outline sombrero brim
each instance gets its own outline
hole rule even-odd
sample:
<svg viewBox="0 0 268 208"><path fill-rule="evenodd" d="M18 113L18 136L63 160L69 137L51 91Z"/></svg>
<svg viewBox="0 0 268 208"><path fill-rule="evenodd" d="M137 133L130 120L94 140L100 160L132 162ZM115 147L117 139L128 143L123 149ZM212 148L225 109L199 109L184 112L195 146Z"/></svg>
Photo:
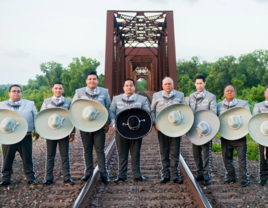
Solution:
<svg viewBox="0 0 268 208"><path fill-rule="evenodd" d="M218 132L218 131L220 127L220 122L218 116L213 112L209 110L199 110L201 111L197 111L194 115L194 122L191 128L187 134L188 137L191 142L196 145L201 145L205 144L214 138ZM196 129L198 124L202 121L203 121L207 122L210 125L211 129L211 131L209 135L202 135L202 137L200 137Z"/></svg>
<svg viewBox="0 0 268 208"><path fill-rule="evenodd" d="M266 121L268 121L268 113L261 113L253 116L250 120L248 124L249 133L253 140L259 144L263 145L264 146L268 146L268 136L261 133L261 124Z"/></svg>
<svg viewBox="0 0 268 208"><path fill-rule="evenodd" d="M6 109L0 109L0 124L4 118L11 118L15 121L19 123L20 124L16 127L14 132L8 133L3 133L1 130L0 133L0 144L9 145L15 144L19 142L26 136L28 129L28 124L24 117L17 113L13 111Z"/></svg>
<svg viewBox="0 0 268 208"><path fill-rule="evenodd" d="M130 108L132 109L127 109L119 113L116 118L115 125L118 133L123 137L127 139L138 139L144 137L149 134L152 128L152 119L150 113L143 109L139 108ZM122 124L124 123L126 124L129 117L134 115L136 116L141 120L145 119L145 122L141 122L141 125L139 129L135 130L131 130L128 126Z"/></svg>
<svg viewBox="0 0 268 208"><path fill-rule="evenodd" d="M106 108L101 104L95 101L86 99L80 99L73 102L70 108L70 119L73 125L80 130L86 132L93 132L97 131L103 127L106 123L108 119L108 112ZM93 121L87 121L83 119L82 114L83 111L87 106L91 106L95 108L99 113Z"/></svg>
<svg viewBox="0 0 268 208"><path fill-rule="evenodd" d="M183 135L188 132L192 125L194 121L194 115L191 108L187 105L183 104L174 104L165 108L158 114L156 119L156 123L160 131L167 136L172 137L179 137ZM169 121L168 120L168 114L172 111L178 111L178 109L183 117L183 118L180 124L176 126L171 125Z"/></svg>
<svg viewBox="0 0 268 208"><path fill-rule="evenodd" d="M237 140L247 135L248 133L248 125L249 121L252 116L251 114L246 108L242 107L235 107L226 111L219 116L220 121L220 125L219 134L224 138L228 140ZM242 120L243 124L242 125L239 129L235 130L231 129L228 125L228 118L232 115L241 115Z"/></svg>
<svg viewBox="0 0 268 208"><path fill-rule="evenodd" d="M61 108L48 108L38 113L35 119L35 128L38 134L39 134L46 139L53 140L57 140L62 139L68 136L72 131L74 127L70 120L69 115L69 110ZM63 122L61 127L57 129L51 129L48 124L48 121L49 117L53 114L57 114L64 118Z"/></svg>

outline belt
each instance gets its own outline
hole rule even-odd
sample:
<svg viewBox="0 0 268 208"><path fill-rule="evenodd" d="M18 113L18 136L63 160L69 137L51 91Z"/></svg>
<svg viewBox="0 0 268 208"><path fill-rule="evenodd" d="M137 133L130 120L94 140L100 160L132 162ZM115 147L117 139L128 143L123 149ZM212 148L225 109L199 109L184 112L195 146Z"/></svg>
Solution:
<svg viewBox="0 0 268 208"><path fill-rule="evenodd" d="M26 136L31 135L33 133L31 132L27 132Z"/></svg>

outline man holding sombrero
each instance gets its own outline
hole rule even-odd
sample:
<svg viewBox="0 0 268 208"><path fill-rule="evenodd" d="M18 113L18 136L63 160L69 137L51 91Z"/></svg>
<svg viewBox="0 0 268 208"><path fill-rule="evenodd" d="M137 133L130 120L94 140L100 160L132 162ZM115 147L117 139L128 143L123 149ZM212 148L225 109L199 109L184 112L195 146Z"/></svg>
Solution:
<svg viewBox="0 0 268 208"><path fill-rule="evenodd" d="M104 120L105 125L98 130L93 132L84 131L80 130L81 134L84 151L85 166L86 166L84 175L80 180L87 181L93 173L93 144L97 155L98 164L102 180L106 185L110 180L108 176L106 160L105 153L105 142L106 138L105 134L108 132L109 128L110 119L108 118L105 122ZM99 78L95 71L90 71L86 78L87 87L82 87L84 88L77 89L72 101L74 103L76 100L83 99L91 100L100 104L106 108L109 112L110 104L110 97L107 89L97 86L99 82Z"/></svg>
<svg viewBox="0 0 268 208"><path fill-rule="evenodd" d="M165 77L162 81L162 86L163 90L159 92L153 94L153 98L152 100L151 107L152 115L155 127L158 132L158 136L162 165L161 173L162 177L159 183L165 183L170 181L170 172L169 168L171 168L171 172L172 178L174 183L178 183L180 184L183 182L180 177L179 162L180 150L181 136L177 137L168 136L161 132L158 127L156 123L156 118L160 112L169 106L179 103L187 104L183 93L173 89L173 80L169 77ZM170 119L176 122L172 124L171 123L170 127L177 127L175 123L179 123L182 118L187 119L186 117L182 117L181 114L183 112L172 111L172 116L169 112ZM171 130L166 124L166 130L172 132L175 130ZM187 107L191 112L191 110L187 105ZM171 155L171 159L169 159L169 155Z"/></svg>
<svg viewBox="0 0 268 208"><path fill-rule="evenodd" d="M205 82L205 78L203 75L199 75L195 77L195 84L197 91L193 93L189 96L189 105L193 111L194 113L201 110L209 110L213 112L217 115L217 107L216 96L213 94L205 90L206 80ZM193 143L192 145L194 158L197 169L197 173L196 180L199 181L204 181L204 185L208 185L211 184L211 167L212 161L211 152L212 144L212 140L211 140L205 144L201 145L196 145ZM203 152L203 159L202 156L202 150Z"/></svg>
<svg viewBox="0 0 268 208"><path fill-rule="evenodd" d="M127 178L128 156L130 150L131 156L131 160L132 170L134 177L134 181L142 181L147 179L142 175L140 167L140 153L142 142L142 137L149 133L151 129L152 119L151 121L150 109L147 98L143 96L139 95L135 93L135 84L133 79L127 78L124 82L123 91L124 89L124 94L114 96L111 104L110 111L109 110L111 120L116 131L116 144L118 153L119 163L119 172L117 177L114 182L117 183L120 181L124 182Z"/></svg>
<svg viewBox="0 0 268 208"><path fill-rule="evenodd" d="M2 145L3 156L2 179L3 179L0 185L11 185L11 175L13 172L12 167L16 152L17 151L19 152L22 159L24 172L26 176L27 184L31 185L32 183L33 185L37 184L35 180L35 174L33 165L32 150L32 137L31 133L34 129L34 121L36 114L37 116L37 111L33 101L22 99L22 93L20 85L12 85L9 89L9 95L10 99L2 102L0 102L0 109L5 109L13 111L20 115L27 121L28 127L25 133L27 132L26 136L20 141L16 143L9 145ZM12 115L14 116L8 122L4 120L0 121L1 123L1 137L5 137L7 135L12 131L6 132L5 133L5 129L8 129L9 125L12 124L12 119L16 120L17 119L16 115ZM20 134L20 130L16 131L16 127L15 125L13 129L12 129L14 137L18 137L17 133ZM34 132L34 136L37 140L40 136ZM21 126L19 123L17 128Z"/></svg>
<svg viewBox="0 0 268 208"><path fill-rule="evenodd" d="M261 185L265 185L268 178L268 161L267 163L268 153L267 147L268 145L268 138L266 130L265 132L265 127L267 130L268 110L268 87L266 87L264 93L266 100L260 103L255 104L254 107L252 115L254 116L252 119L249 124L249 132L253 139L258 143L259 155L259 159L260 173L259 171L260 176L260 180L258 183Z"/></svg>
<svg viewBox="0 0 268 208"><path fill-rule="evenodd" d="M249 183L247 164L247 142L246 135L248 132L248 123L251 116L249 106L247 101L236 99L236 91L235 87L231 85L227 85L224 90L225 99L217 104L217 110L221 123L219 132L221 136L221 141L222 155L225 166L227 172L225 182L226 183L236 182L236 175L234 166L233 161L233 151L236 150L238 155L239 166L240 180L242 186L247 186Z"/></svg>
<svg viewBox="0 0 268 208"><path fill-rule="evenodd" d="M53 135L58 134L63 136L63 132L68 134L67 130L72 131L72 133L59 139L54 139L46 138L47 152L46 157L46 173L44 185L49 185L53 183L54 175L53 177L54 162L56 153L57 145L58 143L62 162L62 170L64 183L67 183L73 185L74 183L71 178L70 169L69 144L70 141L71 143L74 139L75 129L71 130L71 125L68 129L65 125L67 123L66 120L62 122L63 126L62 127L64 132L59 131L57 132L54 130L53 125L48 126L50 121L57 129L61 126L56 123L60 121L61 115L60 111L57 112L56 108L70 110L71 100L63 96L62 95L64 91L63 84L60 82L54 82L52 89L54 96L49 98L46 98L43 103L39 113L35 121L40 124L40 128L43 128L44 132L49 137ZM51 114L49 110L43 111L46 109L50 109L53 108L53 112ZM64 112L69 114L69 111ZM40 136L43 136L40 131Z"/></svg>

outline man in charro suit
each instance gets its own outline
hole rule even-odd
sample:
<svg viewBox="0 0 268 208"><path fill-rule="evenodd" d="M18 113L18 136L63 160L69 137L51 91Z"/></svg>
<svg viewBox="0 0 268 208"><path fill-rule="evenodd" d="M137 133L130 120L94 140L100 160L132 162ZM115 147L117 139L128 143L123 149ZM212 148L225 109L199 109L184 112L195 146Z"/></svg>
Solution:
<svg viewBox="0 0 268 208"><path fill-rule="evenodd" d="M151 105L151 112L155 127L158 132L158 138L160 150L162 165L161 174L162 172L162 178L159 183L165 183L170 181L170 167L171 171L172 178L174 183L179 183L179 184L183 183L180 177L179 163L180 149L181 137L174 137L176 138L169 137L160 132L157 126L155 121L157 116L160 112L162 110L168 106L173 104L180 103L187 104L183 93L173 89L173 80L169 77L165 77L162 81L162 86L163 90L159 92L154 93ZM169 155L171 155L171 159L169 159Z"/></svg>
<svg viewBox="0 0 268 208"><path fill-rule="evenodd" d="M84 175L80 180L87 181L93 172L93 144L97 154L98 165L100 170L101 176L102 181L106 184L108 184L110 180L108 176L106 160L105 153L105 141L106 137L105 135L109 129L110 120L109 117L106 123L103 128L95 132L86 132L80 131L81 133L82 141L84 149L84 153L85 165L86 166ZM110 97L107 89L97 86L99 82L99 78L95 71L91 71L87 76L86 80L87 86L76 90L75 94L73 98L73 102L78 99L87 99L95 101L101 104L109 111L110 105Z"/></svg>
<svg viewBox="0 0 268 208"><path fill-rule="evenodd" d="M264 185L265 185L268 178L268 164L267 160L268 156L268 152L267 147L258 144L259 154L259 162L260 170L259 174L260 176L260 180L258 183L263 186ZM268 113L268 87L266 87L264 93L265 98L267 98L263 102L255 104L254 107L252 115L254 116L255 115L261 113ZM264 154L264 153L266 147L266 160Z"/></svg>
<svg viewBox="0 0 268 208"><path fill-rule="evenodd" d="M232 141L225 138L221 137L221 141L222 155L225 166L227 172L225 182L226 183L236 182L236 176L233 161L233 152L234 148L237 151L238 157L239 168L241 183L242 186L248 186L249 182L249 176L247 166L247 141L246 136L243 137L237 140ZM236 94L236 90L234 86L230 85L227 85L224 90L224 94L225 98L224 100L217 104L217 112L218 116L220 115L229 109L235 107L244 107L250 112L249 106L247 101L238 99L235 98Z"/></svg>
<svg viewBox="0 0 268 208"><path fill-rule="evenodd" d="M0 109L8 109L14 111L18 113L25 118L28 124L28 132L24 138L19 142L15 144L9 145L2 145L3 158L2 177L3 180L0 184L5 186L11 184L11 176L13 172L12 167L16 152L18 151L22 159L24 172L26 176L27 184L32 185L30 184L36 185L34 168L33 164L32 151L32 137L31 133L34 129L34 119L37 114L37 111L33 101L22 99L22 91L20 85L12 85L9 89L9 95L10 99L2 102L0 102ZM38 140L40 134L34 133L34 137Z"/></svg>
<svg viewBox="0 0 268 208"><path fill-rule="evenodd" d="M189 96L189 105L193 111L193 113L194 113L201 110L209 110L213 112L217 115L217 107L216 96L213 94L205 90L206 80L205 82L205 78L203 75L199 75L195 77L195 84L197 91L193 93ZM212 161L211 152L212 144L212 140L207 143L201 146L198 146L194 144L192 144L193 152L194 159L197 167L197 173L196 180L199 181L204 181L204 185L208 185L211 184L211 167ZM202 150L203 152L203 159L202 156Z"/></svg>
<svg viewBox="0 0 268 208"><path fill-rule="evenodd" d="M117 177L114 182L117 183L120 181L124 182L127 178L128 155L130 150L131 156L131 161L132 169L134 177L134 181L142 181L147 179L142 175L140 167L140 153L142 142L142 138L136 139L127 139L123 137L118 133L116 133L116 143L119 159L119 172ZM132 108L142 108L150 113L150 109L147 98L143 96L139 95L135 93L135 84L133 79L127 78L124 82L123 91L124 89L124 94L114 96L111 105L109 113L114 128L116 131L115 122L115 118L121 111Z"/></svg>
<svg viewBox="0 0 268 208"><path fill-rule="evenodd" d="M62 167L64 178L64 183L67 183L73 185L74 183L71 178L70 169L69 145L69 142L72 142L74 139L75 132L73 131L70 135L64 138L57 140L46 140L47 149L46 168L45 185L49 185L53 183L53 179L54 177L53 175L54 163L56 152L57 144L59 144L59 148L62 162ZM55 82L53 85L52 90L55 96L45 99L40 110L41 111L45 109L52 108L63 108L69 110L71 104L71 100L63 96L62 95L64 91L63 84L60 82Z"/></svg>

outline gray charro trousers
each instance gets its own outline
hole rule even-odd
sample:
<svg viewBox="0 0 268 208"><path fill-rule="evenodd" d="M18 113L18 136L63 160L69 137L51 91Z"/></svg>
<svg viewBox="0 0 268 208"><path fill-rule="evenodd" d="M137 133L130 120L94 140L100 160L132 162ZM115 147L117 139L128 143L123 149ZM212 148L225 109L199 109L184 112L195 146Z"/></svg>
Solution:
<svg viewBox="0 0 268 208"><path fill-rule="evenodd" d="M118 177L122 178L123 179L127 179L128 158L128 156L130 150L131 158L131 163L134 179L139 177L142 176L140 165L140 153L142 142L142 138L138 139L127 139L121 136L119 135L121 134L116 133L116 144L118 153L119 163L119 170Z"/></svg>
<svg viewBox="0 0 268 208"><path fill-rule="evenodd" d="M259 150L259 160L260 170L259 175L260 173L260 179L263 180L267 180L268 178L268 165L267 161L268 157L268 147L266 147L266 159L265 161L264 154L264 146L263 146L259 144L258 146Z"/></svg>
<svg viewBox="0 0 268 208"><path fill-rule="evenodd" d="M47 148L47 152L46 171L46 180L54 181L53 180L54 178L53 173L55 156L56 154L57 144L59 144L59 148L62 164L62 173L64 178L63 179L64 181L70 179L71 179L70 171L69 148L69 136L59 140L46 140Z"/></svg>
<svg viewBox="0 0 268 208"><path fill-rule="evenodd" d="M101 128L101 129L95 132L90 133L81 131L81 136L84 149L85 169L85 175L90 176L93 172L93 144L97 155L97 159L99 168L101 175L101 177L106 177L108 176L106 159L105 154L105 143L106 137L104 132L104 128Z"/></svg>
<svg viewBox="0 0 268 208"><path fill-rule="evenodd" d="M180 175L179 164L180 151L181 137L172 138L164 135L164 134L159 131L158 132L158 139L160 148L160 152L162 165L161 174L162 172L162 177L170 179L170 169L171 167L171 171L172 179L180 179ZM171 158L168 158L170 154Z"/></svg>
<svg viewBox="0 0 268 208"><path fill-rule="evenodd" d="M27 182L35 179L35 174L33 165L32 152L32 136L30 135L26 135L25 138L18 143L11 145L2 145L3 159L3 167L2 169L3 181L11 182L11 175L13 172L12 167L16 152L17 151L18 151L22 159L24 171L25 174L27 179Z"/></svg>
<svg viewBox="0 0 268 208"><path fill-rule="evenodd" d="M235 149L237 152L238 156L239 170L240 178L241 182L245 181L246 183L248 180L247 160L247 142L246 137L236 140L233 141L227 140L222 137L221 140L222 151L222 155L225 166L227 173L226 178L231 179L236 179L236 175L234 166L233 161L233 150Z"/></svg>
<svg viewBox="0 0 268 208"><path fill-rule="evenodd" d="M197 175L200 176L204 176L204 180L210 180L211 178L211 170L212 160L211 153L212 141L209 142L205 144L200 146L193 144L192 145L194 158L197 169ZM203 152L203 158L202 155L202 150Z"/></svg>

